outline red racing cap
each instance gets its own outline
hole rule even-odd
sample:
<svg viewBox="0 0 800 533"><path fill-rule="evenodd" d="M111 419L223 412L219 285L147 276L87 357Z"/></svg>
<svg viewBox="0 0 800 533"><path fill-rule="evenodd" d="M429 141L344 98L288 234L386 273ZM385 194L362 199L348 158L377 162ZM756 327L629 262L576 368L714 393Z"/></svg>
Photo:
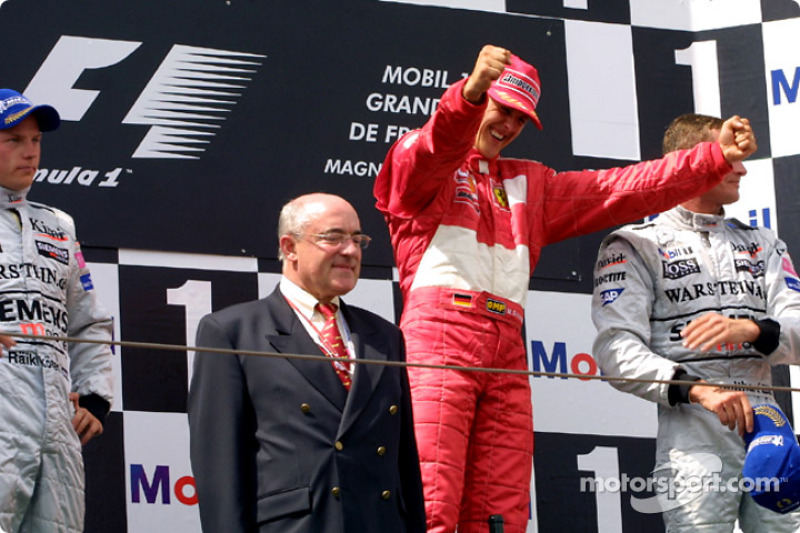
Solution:
<svg viewBox="0 0 800 533"><path fill-rule="evenodd" d="M505 69L501 75L488 90L488 95L497 103L519 110L528 116L541 131L542 124L535 110L540 97L540 80L536 68L520 59L517 55L511 54L511 63Z"/></svg>

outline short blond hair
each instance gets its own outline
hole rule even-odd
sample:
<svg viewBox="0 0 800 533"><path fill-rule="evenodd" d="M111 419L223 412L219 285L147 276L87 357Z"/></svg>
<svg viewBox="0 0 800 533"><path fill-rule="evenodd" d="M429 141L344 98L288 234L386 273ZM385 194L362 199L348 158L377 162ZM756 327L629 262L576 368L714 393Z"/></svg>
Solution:
<svg viewBox="0 0 800 533"><path fill-rule="evenodd" d="M714 140L714 136L712 132L721 130L723 122L720 118L698 114L684 114L674 119L668 127L664 135L662 143L662 153L666 154L674 151L691 148L700 143Z"/></svg>

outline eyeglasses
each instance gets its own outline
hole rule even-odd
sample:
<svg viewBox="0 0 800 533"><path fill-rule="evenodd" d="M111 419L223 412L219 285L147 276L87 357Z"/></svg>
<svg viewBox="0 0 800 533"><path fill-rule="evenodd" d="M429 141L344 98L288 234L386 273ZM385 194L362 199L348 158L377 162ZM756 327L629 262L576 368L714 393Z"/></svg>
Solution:
<svg viewBox="0 0 800 533"><path fill-rule="evenodd" d="M348 240L352 240L356 246L362 249L366 249L371 241L371 237L365 234L359 233L349 234L336 231L330 231L332 232L307 234L308 237L313 237L315 243L324 245L333 248L338 248L343 247Z"/></svg>

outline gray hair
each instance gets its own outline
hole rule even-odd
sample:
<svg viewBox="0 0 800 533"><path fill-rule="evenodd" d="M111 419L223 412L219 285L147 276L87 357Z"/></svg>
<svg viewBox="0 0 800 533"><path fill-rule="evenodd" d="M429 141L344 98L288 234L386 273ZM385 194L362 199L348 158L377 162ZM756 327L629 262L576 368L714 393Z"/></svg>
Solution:
<svg viewBox="0 0 800 533"><path fill-rule="evenodd" d="M279 245L278 256L281 261L285 260L280 244L281 237L285 235L298 236L302 235L310 222L310 217L306 208L307 204L307 194L293 199L286 203L280 211L278 225L278 233Z"/></svg>

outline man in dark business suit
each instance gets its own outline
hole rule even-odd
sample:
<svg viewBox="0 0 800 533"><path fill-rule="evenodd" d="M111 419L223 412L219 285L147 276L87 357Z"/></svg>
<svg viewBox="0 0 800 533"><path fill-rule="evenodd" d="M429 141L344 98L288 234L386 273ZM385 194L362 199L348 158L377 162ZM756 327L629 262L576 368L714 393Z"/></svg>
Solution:
<svg viewBox="0 0 800 533"><path fill-rule="evenodd" d="M424 505L406 369L344 360L340 377L330 362L197 351L189 397L190 448L204 533L267 532L293 533L423 532L425 528ZM336 304L335 319L349 358L400 361L406 358L399 329L371 312L348 306L338 298L354 288L360 272L361 251L370 241L362 232L355 208L339 196L317 193L293 199L280 211L279 234L283 274L279 287L265 299L236 305L202 318L197 335L197 347L319 355L332 350L323 332L325 321L316 304Z"/></svg>

